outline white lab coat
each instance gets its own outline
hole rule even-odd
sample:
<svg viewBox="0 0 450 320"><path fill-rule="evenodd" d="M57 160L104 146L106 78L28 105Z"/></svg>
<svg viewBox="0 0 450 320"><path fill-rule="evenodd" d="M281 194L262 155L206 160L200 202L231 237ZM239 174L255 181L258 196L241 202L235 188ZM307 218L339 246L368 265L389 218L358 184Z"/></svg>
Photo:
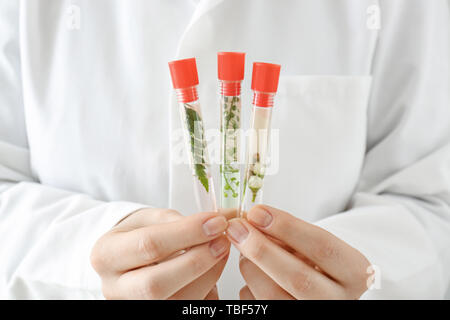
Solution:
<svg viewBox="0 0 450 320"><path fill-rule="evenodd" d="M361 251L379 270L382 279L377 289L368 291L363 298L444 298L449 287L450 273L450 179L449 20L448 2L444 0L304 0L298 1L212 0L191 1L49 0L29 1L1 0L0 9L0 296L6 298L102 298L100 280L90 265L89 256L93 243L122 218L137 209L148 206L174 208L186 215L196 212L191 176L187 165L178 163L180 140L174 133L180 127L176 101L172 92L167 62L177 58L196 57L200 80L199 91L206 127L218 128L216 51L243 51L247 53L246 75L243 89L244 127L249 127L251 62L264 61L282 64L282 73L274 110L273 127L277 129L279 142L278 173L267 177L264 195L265 202L325 228ZM219 284L221 298L236 298L243 283L237 267L237 251L233 253ZM367 7L378 4L381 9L381 30L368 23Z"/></svg>

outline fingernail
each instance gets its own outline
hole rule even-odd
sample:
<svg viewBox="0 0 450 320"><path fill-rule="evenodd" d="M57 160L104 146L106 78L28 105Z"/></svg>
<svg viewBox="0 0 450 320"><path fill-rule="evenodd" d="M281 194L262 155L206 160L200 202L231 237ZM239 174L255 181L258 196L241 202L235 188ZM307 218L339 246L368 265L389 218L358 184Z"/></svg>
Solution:
<svg viewBox="0 0 450 320"><path fill-rule="evenodd" d="M247 237L249 233L245 226L240 221L236 219L237 220L233 220L229 221L227 231L226 231L229 236L235 241L239 243L243 242Z"/></svg>
<svg viewBox="0 0 450 320"><path fill-rule="evenodd" d="M254 207L253 209L249 211L247 215L247 219L253 223L261 227L266 227L270 225L273 219L272 215L267 211L263 209L258 207Z"/></svg>
<svg viewBox="0 0 450 320"><path fill-rule="evenodd" d="M203 224L203 228L204 232L207 236L211 236L216 235L224 231L225 231L226 228L228 224L226 218L222 216L217 216L219 217L215 217L208 220Z"/></svg>
<svg viewBox="0 0 450 320"><path fill-rule="evenodd" d="M211 252L214 257L218 257L224 253L228 248L228 245L229 241L223 236L213 240L209 243L209 247Z"/></svg>

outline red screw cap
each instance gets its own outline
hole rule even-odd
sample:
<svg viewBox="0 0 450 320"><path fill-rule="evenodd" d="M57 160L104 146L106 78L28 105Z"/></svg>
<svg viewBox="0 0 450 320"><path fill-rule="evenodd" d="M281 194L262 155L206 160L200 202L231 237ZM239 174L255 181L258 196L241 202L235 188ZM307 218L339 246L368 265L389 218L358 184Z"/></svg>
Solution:
<svg viewBox="0 0 450 320"><path fill-rule="evenodd" d="M257 91L263 92L274 93L277 91L280 72L281 67L280 65L260 62L255 62L253 65L252 80L251 89Z"/></svg>
<svg viewBox="0 0 450 320"><path fill-rule="evenodd" d="M237 52L218 52L218 79L226 81L240 81L244 79L245 61L245 53Z"/></svg>
<svg viewBox="0 0 450 320"><path fill-rule="evenodd" d="M186 88L195 86L199 84L197 69L196 62L195 58L189 58L187 59L177 60L169 62L169 67L172 80L173 86L176 89Z"/></svg>

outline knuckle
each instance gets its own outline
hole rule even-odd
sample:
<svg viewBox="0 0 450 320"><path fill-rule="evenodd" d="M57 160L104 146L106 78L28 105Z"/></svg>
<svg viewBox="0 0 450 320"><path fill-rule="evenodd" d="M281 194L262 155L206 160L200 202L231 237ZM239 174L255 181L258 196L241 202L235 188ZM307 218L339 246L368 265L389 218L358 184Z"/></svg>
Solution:
<svg viewBox="0 0 450 320"><path fill-rule="evenodd" d="M297 295L302 296L306 295L311 289L312 283L310 275L300 271L294 273L292 277L291 284L292 288Z"/></svg>
<svg viewBox="0 0 450 320"><path fill-rule="evenodd" d="M241 258L239 262L239 268L242 274L245 274L249 272L251 268L252 264L252 263L249 259L245 258Z"/></svg>
<svg viewBox="0 0 450 320"><path fill-rule="evenodd" d="M103 264L101 259L100 258L99 254L95 248L95 246L91 253L90 258L90 262L92 266L96 272L100 272Z"/></svg>
<svg viewBox="0 0 450 320"><path fill-rule="evenodd" d="M149 263L157 261L161 258L161 247L157 240L152 237L148 235L144 236L139 239L138 244L138 251L141 256L143 260Z"/></svg>
<svg viewBox="0 0 450 320"><path fill-rule="evenodd" d="M187 257L187 266L191 272L195 274L199 274L203 272L205 268L205 262L201 255L199 254L192 254L188 256Z"/></svg>
<svg viewBox="0 0 450 320"><path fill-rule="evenodd" d="M183 218L183 217L178 211L171 209L163 209L158 212L158 215L161 222L171 222L179 220Z"/></svg>
<svg viewBox="0 0 450 320"><path fill-rule="evenodd" d="M102 287L102 293L106 300L114 300L119 298L115 295L113 290L111 290L110 286L106 285L103 282Z"/></svg>
<svg viewBox="0 0 450 320"><path fill-rule="evenodd" d="M360 288L368 289L367 288L367 284L370 282L371 276L372 275L365 270L361 269L361 270L357 272L356 278L356 282Z"/></svg>
<svg viewBox="0 0 450 320"><path fill-rule="evenodd" d="M162 297L162 287L159 281L154 277L150 277L144 282L144 286L140 288L138 292L138 296L144 299L148 300L152 300L161 299Z"/></svg>
<svg viewBox="0 0 450 320"><path fill-rule="evenodd" d="M369 289L375 279L375 275L374 271L371 267L370 262L363 256L359 263L355 263L354 267L349 270L348 273L347 279L344 284L344 288L345 288L352 299L356 299L360 297L363 293ZM357 252L360 258L362 256Z"/></svg>
<svg viewBox="0 0 450 320"><path fill-rule="evenodd" d="M254 261L259 261L263 259L267 252L267 247L265 243L261 242L254 242L247 248L248 256L249 258Z"/></svg>
<svg viewBox="0 0 450 320"><path fill-rule="evenodd" d="M317 246L313 252L314 259L318 261L322 261L330 259L336 259L339 257L339 253L335 243L333 242L335 241L327 240L323 240L318 242Z"/></svg>
<svg viewBox="0 0 450 320"><path fill-rule="evenodd" d="M296 224L293 224L290 220L286 219L279 219L274 222L275 223L276 223L278 231L279 230L283 230L284 233L293 235L297 234L299 229Z"/></svg>
<svg viewBox="0 0 450 320"><path fill-rule="evenodd" d="M268 209L265 205L261 204L257 204L253 206L249 211L249 213L253 211L259 211L264 210L262 211L267 211Z"/></svg>
<svg viewBox="0 0 450 320"><path fill-rule="evenodd" d="M107 255L105 251L106 251L104 243L104 238L102 237L97 241L92 249L90 256L90 262L95 271L98 273L102 272L107 265Z"/></svg>
<svg viewBox="0 0 450 320"><path fill-rule="evenodd" d="M371 274L370 274L363 268L357 268L359 269L353 273L352 279L353 279L351 288L352 288L355 293L360 294L367 290L370 285L371 279Z"/></svg>

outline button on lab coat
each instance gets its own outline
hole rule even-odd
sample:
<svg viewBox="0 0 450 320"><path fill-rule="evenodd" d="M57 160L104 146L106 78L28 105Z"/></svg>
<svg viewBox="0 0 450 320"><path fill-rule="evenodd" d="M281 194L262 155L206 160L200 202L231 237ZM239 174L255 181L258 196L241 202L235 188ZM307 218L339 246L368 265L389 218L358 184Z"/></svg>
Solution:
<svg viewBox="0 0 450 320"><path fill-rule="evenodd" d="M362 298L444 298L448 289L450 274L450 174L449 24L448 2L444 0L344 0L260 1L252 0L168 1L60 0L21 1L7 0L0 3L0 293L3 298L102 298L100 279L90 265L89 256L94 242L121 219L139 208L149 207L174 208L186 216L197 211L188 164L180 161L180 138L175 134L180 126L176 100L172 92L167 62L176 58L196 57L200 80L199 92L206 128L218 128L216 51L242 51L248 53L243 91L244 128L248 128L251 98L250 88L251 61L264 61L282 64L282 74L274 109L273 126L277 143L276 171L266 179L264 202L325 228L362 252L376 267L381 279L374 289L366 292ZM243 281L238 271L237 254L234 250L218 285L221 298L236 298Z"/></svg>

